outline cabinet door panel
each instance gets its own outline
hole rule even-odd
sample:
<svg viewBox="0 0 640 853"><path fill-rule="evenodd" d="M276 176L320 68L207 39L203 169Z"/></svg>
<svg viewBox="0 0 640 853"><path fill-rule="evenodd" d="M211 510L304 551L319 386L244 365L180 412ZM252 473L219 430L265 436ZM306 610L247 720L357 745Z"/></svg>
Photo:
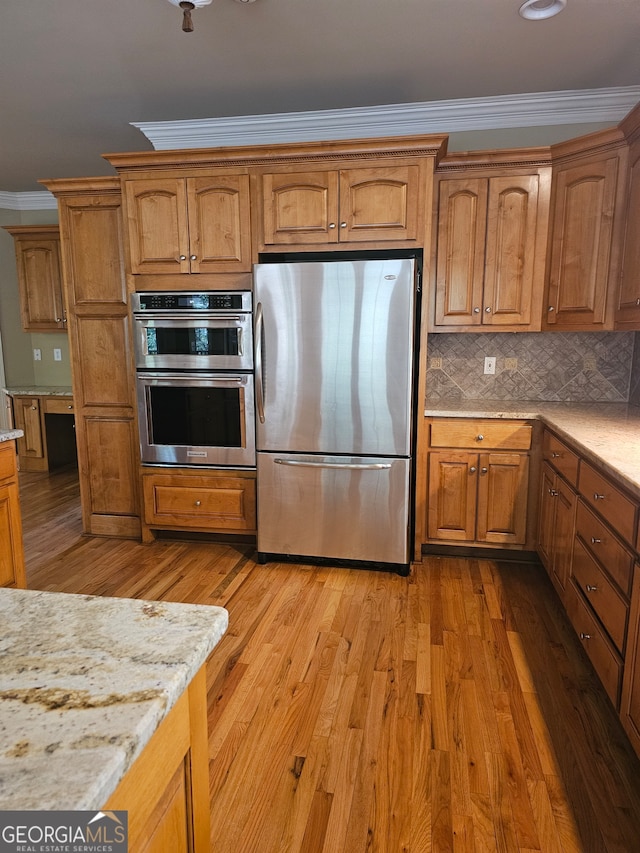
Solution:
<svg viewBox="0 0 640 853"><path fill-rule="evenodd" d="M557 176L551 258L547 323L554 325L573 326L586 324L603 327L605 318L618 164L618 157L613 157L603 161L562 170Z"/></svg>
<svg viewBox="0 0 640 853"><path fill-rule="evenodd" d="M269 245L277 244L334 243L338 241L338 172L312 172L308 173L268 174L263 176L263 212L264 244Z"/></svg>
<svg viewBox="0 0 640 853"><path fill-rule="evenodd" d="M249 203L249 177L244 175L187 179L187 193L189 224L190 267L192 272L220 272L247 271L251 270Z"/></svg>
<svg viewBox="0 0 640 853"><path fill-rule="evenodd" d="M128 418L113 418L85 417L84 422L86 440L85 451L82 455L81 464L87 469L89 492L89 514L94 515L135 515L137 511L137 467L134 446L136 438L133 420Z"/></svg>
<svg viewBox="0 0 640 853"><path fill-rule="evenodd" d="M12 483L0 487L0 587L14 586L25 587L25 576L22 537L22 526L20 514L18 488L17 483ZM13 454L13 445L11 441L11 451Z"/></svg>
<svg viewBox="0 0 640 853"><path fill-rule="evenodd" d="M18 439L18 444L20 456L44 459L44 447L42 429L41 405L39 397L15 397L14 402L14 413L16 428L24 431L24 436Z"/></svg>
<svg viewBox="0 0 640 853"><path fill-rule="evenodd" d="M63 307L62 303L59 249L59 240L36 241L20 241L20 250L17 256L19 275L21 281L22 313L23 328L28 331L48 331L62 328L63 318Z"/></svg>
<svg viewBox="0 0 640 853"><path fill-rule="evenodd" d="M69 199L66 204L65 233L65 261L67 268L68 304L75 311L100 303L113 304L126 307L127 302L122 243L122 221L120 199L102 199L98 196L79 199Z"/></svg>
<svg viewBox="0 0 640 853"><path fill-rule="evenodd" d="M531 309L534 278L538 189L539 178L536 174L514 178L492 178L489 182L488 216L484 284L484 301L483 322L495 325L528 325L531 320Z"/></svg>
<svg viewBox="0 0 640 853"><path fill-rule="evenodd" d="M622 691L621 708L621 720L626 731L636 752L640 757L640 565L636 564L634 574L633 589L631 599L631 606Z"/></svg>
<svg viewBox="0 0 640 853"><path fill-rule="evenodd" d="M76 385L74 396L78 397L81 406L131 406L133 399L129 376L129 371L133 369L129 358L127 317L92 317L78 317L72 333L77 342L77 351L82 354L82 359L77 363L75 379Z"/></svg>
<svg viewBox="0 0 640 853"><path fill-rule="evenodd" d="M640 329L640 140L632 146L630 155L631 163L629 175L627 205L625 221L625 236L622 273L617 305L616 326L629 329Z"/></svg>
<svg viewBox="0 0 640 853"><path fill-rule="evenodd" d="M480 455L479 460L480 472L478 490L478 512L477 535L478 541L497 543L524 544L526 537L526 520L529 456L521 454L489 453Z"/></svg>
<svg viewBox="0 0 640 853"><path fill-rule="evenodd" d="M553 574L553 551L556 503L554 499L556 490L555 486L556 474L548 465L543 464L541 479L540 506L538 524L538 553L549 574Z"/></svg>
<svg viewBox="0 0 640 853"><path fill-rule="evenodd" d="M557 485L554 539L554 549L553 570L556 581L561 590L565 590L571 572L573 553L576 507L576 494L559 476L556 481Z"/></svg>
<svg viewBox="0 0 640 853"><path fill-rule="evenodd" d="M184 179L164 179L160 180L135 180L125 182L130 256L132 273L158 273L189 272L189 256L186 187Z"/></svg>
<svg viewBox="0 0 640 853"><path fill-rule="evenodd" d="M482 319L484 260L488 188L486 179L461 180L441 180L439 190L439 211L437 245L436 284L436 325L481 325Z"/></svg>
<svg viewBox="0 0 640 853"><path fill-rule="evenodd" d="M475 536L477 473L477 458L475 454L449 452L429 453L429 494L427 528L429 538L450 540L473 541Z"/></svg>
<svg viewBox="0 0 640 853"><path fill-rule="evenodd" d="M340 171L340 241L378 241L392 240L409 241L417 239L419 183L419 166L393 168L381 167Z"/></svg>

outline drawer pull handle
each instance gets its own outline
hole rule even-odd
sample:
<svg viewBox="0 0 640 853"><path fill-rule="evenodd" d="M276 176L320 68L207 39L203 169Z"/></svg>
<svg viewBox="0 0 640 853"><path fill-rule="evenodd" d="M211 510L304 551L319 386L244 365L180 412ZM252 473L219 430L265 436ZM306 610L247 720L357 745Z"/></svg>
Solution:
<svg viewBox="0 0 640 853"><path fill-rule="evenodd" d="M201 506L201 502L200 500L196 500L194 503L194 506L198 507Z"/></svg>
<svg viewBox="0 0 640 853"><path fill-rule="evenodd" d="M591 639L591 635L583 632L580 632L579 636L581 640L587 640Z"/></svg>
<svg viewBox="0 0 640 853"><path fill-rule="evenodd" d="M563 454L558 452L552 452L551 454L551 458L555 459L556 458L561 458Z"/></svg>
<svg viewBox="0 0 640 853"><path fill-rule="evenodd" d="M596 501L605 499L605 495L596 493L594 493L594 500Z"/></svg>
<svg viewBox="0 0 640 853"><path fill-rule="evenodd" d="M593 537L591 537L591 543L594 544L601 544L601 539Z"/></svg>
<svg viewBox="0 0 640 853"><path fill-rule="evenodd" d="M477 437L477 441L483 441L484 439L484 435L482 434L478 434Z"/></svg>
<svg viewBox="0 0 640 853"><path fill-rule="evenodd" d="M586 586L586 591L589 592L594 592L598 590L597 586L587 583Z"/></svg>
<svg viewBox="0 0 640 853"><path fill-rule="evenodd" d="M550 496L555 497L559 494L557 490L551 488L547 491L549 491Z"/></svg>

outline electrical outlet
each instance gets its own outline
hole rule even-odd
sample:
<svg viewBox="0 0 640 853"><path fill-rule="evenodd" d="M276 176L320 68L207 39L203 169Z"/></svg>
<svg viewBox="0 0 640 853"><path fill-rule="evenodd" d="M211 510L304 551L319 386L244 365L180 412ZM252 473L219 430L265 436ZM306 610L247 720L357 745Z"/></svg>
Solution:
<svg viewBox="0 0 640 853"><path fill-rule="evenodd" d="M42 352L40 348L34 348L33 353L34 362L35 361L41 361L42 359Z"/></svg>
<svg viewBox="0 0 640 853"><path fill-rule="evenodd" d="M430 368L433 369L442 369L442 358L440 357L434 357L430 359Z"/></svg>
<svg viewBox="0 0 640 853"><path fill-rule="evenodd" d="M57 348L53 348L53 353L54 361L58 361L58 362L62 361L62 354L61 349Z"/></svg>
<svg viewBox="0 0 640 853"><path fill-rule="evenodd" d="M518 358L505 358L505 362L504 365L506 370L518 370Z"/></svg>
<svg viewBox="0 0 640 853"><path fill-rule="evenodd" d="M484 374L495 374L496 368L496 357L485 357L484 362Z"/></svg>
<svg viewBox="0 0 640 853"><path fill-rule="evenodd" d="M597 371L597 361L595 356L586 356L583 360L583 369L586 371Z"/></svg>

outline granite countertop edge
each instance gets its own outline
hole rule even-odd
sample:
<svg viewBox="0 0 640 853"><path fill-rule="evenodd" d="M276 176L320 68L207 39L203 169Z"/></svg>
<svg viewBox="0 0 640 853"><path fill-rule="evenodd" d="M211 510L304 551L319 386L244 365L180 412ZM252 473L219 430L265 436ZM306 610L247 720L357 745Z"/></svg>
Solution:
<svg viewBox="0 0 640 853"><path fill-rule="evenodd" d="M24 435L23 431L19 429L0 429L0 443L20 438Z"/></svg>
<svg viewBox="0 0 640 853"><path fill-rule="evenodd" d="M228 626L228 613L223 607L0 588L0 810L89 810L102 808L224 634Z"/></svg>
<svg viewBox="0 0 640 853"><path fill-rule="evenodd" d="M607 472L612 479L640 500L640 407L624 403L556 403L552 402L469 400L463 401L427 400L424 411L425 417L494 418L525 420L539 420L575 447L585 459L594 463Z"/></svg>
<svg viewBox="0 0 640 853"><path fill-rule="evenodd" d="M11 397L18 396L73 396L73 391L71 386L9 386L2 389L4 393Z"/></svg>

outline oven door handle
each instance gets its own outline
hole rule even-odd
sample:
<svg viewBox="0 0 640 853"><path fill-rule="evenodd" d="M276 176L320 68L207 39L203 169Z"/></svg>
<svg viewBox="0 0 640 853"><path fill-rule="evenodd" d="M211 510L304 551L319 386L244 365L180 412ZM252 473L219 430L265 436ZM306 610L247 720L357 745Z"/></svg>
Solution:
<svg viewBox="0 0 640 853"><path fill-rule="evenodd" d="M245 323L249 317L249 314L222 314L203 311L190 313L182 312L171 312L167 311L163 312L146 311L134 313L134 319L139 322L143 323L148 320L167 320L171 321L180 320L194 322L199 322L205 320L210 320L224 322L240 322Z"/></svg>
<svg viewBox="0 0 640 853"><path fill-rule="evenodd" d="M279 458L275 458L273 463L288 466L330 469L361 470L383 470L392 468L391 463L337 463L291 460Z"/></svg>
<svg viewBox="0 0 640 853"><path fill-rule="evenodd" d="M262 303L258 303L256 307L255 320L255 350L254 355L255 377L255 396L257 413L260 423L265 423L264 402L264 392L262 362L262 343L263 321L263 312Z"/></svg>

